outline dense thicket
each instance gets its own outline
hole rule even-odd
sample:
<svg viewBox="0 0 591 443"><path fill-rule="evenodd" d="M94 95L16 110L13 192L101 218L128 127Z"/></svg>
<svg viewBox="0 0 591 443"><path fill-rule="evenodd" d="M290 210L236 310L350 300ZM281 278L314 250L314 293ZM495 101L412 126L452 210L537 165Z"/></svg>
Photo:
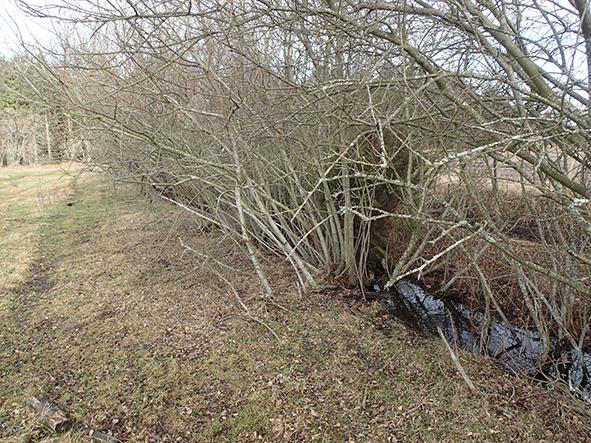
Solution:
<svg viewBox="0 0 591 443"><path fill-rule="evenodd" d="M464 0L369 2L338 0L229 1L133 0L119 2L61 0L60 7L29 10L36 15L61 19L68 30L61 50L47 55L47 70L60 79L53 87L91 144L92 159L120 179L151 185L164 197L225 230L245 245L266 291L272 290L259 264L261 249L272 252L293 265L302 285L314 285L326 272L360 285L382 272L390 285L403 276L432 279L441 288L476 296L488 313L520 315L543 331L578 344L587 335L590 264L590 199L589 176L591 113L589 105L591 37L591 22L586 2Z"/></svg>

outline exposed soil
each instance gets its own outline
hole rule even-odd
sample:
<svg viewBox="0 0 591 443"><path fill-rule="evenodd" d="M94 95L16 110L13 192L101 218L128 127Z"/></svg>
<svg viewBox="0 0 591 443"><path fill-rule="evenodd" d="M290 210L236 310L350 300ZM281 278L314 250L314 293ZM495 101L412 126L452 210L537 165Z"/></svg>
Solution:
<svg viewBox="0 0 591 443"><path fill-rule="evenodd" d="M39 261L32 264L30 268L30 277L18 291L21 293L29 293L44 294L50 291L54 286L49 276L50 272L49 265L41 261Z"/></svg>

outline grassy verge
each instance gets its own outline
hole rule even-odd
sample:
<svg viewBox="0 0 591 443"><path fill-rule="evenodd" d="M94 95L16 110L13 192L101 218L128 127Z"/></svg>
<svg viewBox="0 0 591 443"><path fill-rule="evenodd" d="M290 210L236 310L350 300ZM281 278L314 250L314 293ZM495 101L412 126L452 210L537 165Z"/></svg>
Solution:
<svg viewBox="0 0 591 443"><path fill-rule="evenodd" d="M442 344L418 338L383 315L378 306L368 306L340 291L316 293L300 298L287 271L275 263L266 263L280 293L273 303L261 299L258 283L250 265L229 241L216 232L199 231L195 222L171 206L143 201L131 189L114 189L95 176L65 177L57 170L20 170L0 175L1 241L0 268L13 270L0 274L4 290L0 307L0 435L4 441L84 441L78 434L55 435L41 426L23 405L29 394L45 394L55 400L80 423L113 433L127 441L270 441L529 441L584 440L589 434L589 418L573 411L573 402L503 373L485 359L461 354L461 360L479 392L471 393L455 370ZM179 237L201 255L181 251Z"/></svg>

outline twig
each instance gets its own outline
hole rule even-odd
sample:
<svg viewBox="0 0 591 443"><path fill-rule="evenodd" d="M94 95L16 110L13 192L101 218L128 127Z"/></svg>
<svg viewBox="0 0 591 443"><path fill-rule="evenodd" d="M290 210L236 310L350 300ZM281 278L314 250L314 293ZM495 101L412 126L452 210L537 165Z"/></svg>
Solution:
<svg viewBox="0 0 591 443"><path fill-rule="evenodd" d="M471 392L476 393L478 392L475 386L468 376L461 364L457 356L454 352L452 348L447 340L444 335L441 329L438 326L437 330L440 336L444 342L450 354L451 358L455 365L458 371L468 386Z"/></svg>
<svg viewBox="0 0 591 443"><path fill-rule="evenodd" d="M224 281L231 289L241 307L243 308L245 316L266 328L279 342L280 338L274 330L267 324L250 313L250 311L246 304L243 302L238 292L232 283L226 278L222 274L217 276Z"/></svg>

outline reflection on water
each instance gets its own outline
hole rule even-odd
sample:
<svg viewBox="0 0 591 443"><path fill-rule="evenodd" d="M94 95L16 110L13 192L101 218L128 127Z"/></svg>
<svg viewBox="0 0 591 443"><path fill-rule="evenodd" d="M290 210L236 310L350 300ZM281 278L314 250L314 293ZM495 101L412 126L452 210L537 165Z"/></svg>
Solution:
<svg viewBox="0 0 591 443"><path fill-rule="evenodd" d="M587 401L591 401L591 384L588 379L591 372L591 354L579 352L573 348L559 347L556 342L545 343L539 333L507 324L495 316L491 316L487 319L483 313L473 310L457 301L440 299L428 294L416 284L408 280L401 280L395 284L396 291L384 291L377 285L373 285L367 296L381 299L390 313L412 328L429 337L438 337L438 327L442 332L449 343L473 353L489 355L510 370L518 374L524 373L541 380L547 379L554 380L560 378L568 382L570 389L577 393Z"/></svg>

